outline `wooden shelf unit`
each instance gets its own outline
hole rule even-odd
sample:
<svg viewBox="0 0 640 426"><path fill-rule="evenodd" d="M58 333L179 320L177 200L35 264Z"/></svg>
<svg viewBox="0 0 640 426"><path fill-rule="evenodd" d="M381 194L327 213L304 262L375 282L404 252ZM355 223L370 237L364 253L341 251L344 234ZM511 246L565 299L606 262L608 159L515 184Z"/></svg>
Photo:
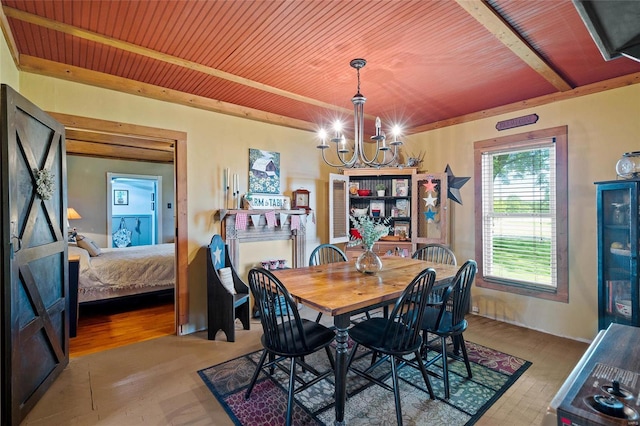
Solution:
<svg viewBox="0 0 640 426"><path fill-rule="evenodd" d="M411 255L422 244L433 243L448 244L449 235L448 226L447 173L418 173L416 168L363 168L344 170L342 174L331 174L329 195L330 205L330 243L348 243L352 225L348 219L352 212L366 209L368 215L372 215L372 210L380 210L380 217L390 218L390 226L396 228L400 226L408 228L407 239L403 241L378 241L372 249L380 255L405 250ZM364 248L360 246L347 247L345 251L349 257L356 257ZM362 196L349 191L353 187L372 190L370 195ZM394 184L406 180L406 192L394 193ZM378 196L376 192L377 185L385 185L385 196Z"/></svg>

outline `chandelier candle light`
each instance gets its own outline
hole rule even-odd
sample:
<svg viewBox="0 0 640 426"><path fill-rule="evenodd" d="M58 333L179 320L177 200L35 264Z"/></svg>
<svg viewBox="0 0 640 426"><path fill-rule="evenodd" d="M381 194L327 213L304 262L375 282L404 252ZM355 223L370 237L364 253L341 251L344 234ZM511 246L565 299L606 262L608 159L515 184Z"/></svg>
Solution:
<svg viewBox="0 0 640 426"><path fill-rule="evenodd" d="M366 65L366 59L353 59L349 65L357 70L357 92L351 100L354 106L354 140L353 155L348 160L346 155L350 150L347 145L347 141L342 131L342 125L339 121L334 124L335 136L329 140L336 144L336 154L340 163L335 164L328 161L326 157L325 150L331 146L327 142L327 133L322 129L319 133L322 142L316 147L322 151L322 157L325 163L333 167L338 167L351 168L362 165L372 167L379 167L388 165L396 160L398 153L398 147L403 144L398 138L400 134L400 126L392 126L393 140L387 146L385 133L382 130L381 120L378 116L375 121L376 134L370 138L376 142L376 147L375 156L369 159L364 151L363 141L364 129L364 105L367 99L360 92L360 69ZM391 150L393 146L393 155L391 159L385 161L386 152Z"/></svg>

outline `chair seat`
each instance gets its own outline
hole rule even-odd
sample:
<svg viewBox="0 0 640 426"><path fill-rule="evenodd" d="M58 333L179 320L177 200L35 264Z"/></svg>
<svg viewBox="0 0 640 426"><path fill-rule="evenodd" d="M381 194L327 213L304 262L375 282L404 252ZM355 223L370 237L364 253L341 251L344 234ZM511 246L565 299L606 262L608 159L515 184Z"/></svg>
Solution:
<svg viewBox="0 0 640 426"><path fill-rule="evenodd" d="M349 336L356 342L377 352L386 353L392 352L397 353L398 348L393 347L383 340L384 331L389 321L387 318L382 318L376 317L357 324L349 329ZM414 345L409 346L403 345L402 349L399 353L411 353L418 349L422 344L422 340L420 337ZM403 326L396 323L391 323L392 334L396 334L396 330Z"/></svg>
<svg viewBox="0 0 640 426"><path fill-rule="evenodd" d="M236 308L249 300L249 293L237 293L234 295L234 308Z"/></svg>
<svg viewBox="0 0 640 426"><path fill-rule="evenodd" d="M287 321L281 324L279 334L281 342L287 342L286 348L274 348L269 346L263 334L261 341L264 347L276 354L290 356L306 356L329 344L335 337L335 333L333 330L313 321L301 319L303 331L306 339L307 345L306 349L301 345L302 339L296 326Z"/></svg>
<svg viewBox="0 0 640 426"><path fill-rule="evenodd" d="M423 318L422 329L440 335L450 335L459 334L465 331L468 323L465 319L458 324L457 323L455 329L452 325L452 314L449 310L444 312L438 329L436 329L436 323L440 312L440 308L428 307L425 311Z"/></svg>

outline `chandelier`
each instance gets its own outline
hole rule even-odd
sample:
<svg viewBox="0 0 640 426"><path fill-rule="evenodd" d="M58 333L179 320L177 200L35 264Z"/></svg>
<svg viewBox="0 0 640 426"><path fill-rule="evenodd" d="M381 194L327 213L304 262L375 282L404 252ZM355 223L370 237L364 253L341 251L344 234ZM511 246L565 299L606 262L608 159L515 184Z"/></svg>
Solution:
<svg viewBox="0 0 640 426"><path fill-rule="evenodd" d="M354 106L354 140L353 153L349 159L347 155L351 150L342 131L342 125L338 120L334 125L334 136L329 140L336 145L336 153L339 163L333 163L327 160L325 152L330 146L327 142L327 133L322 129L319 133L322 142L316 147L321 150L324 162L331 167L343 168L351 168L357 166L379 167L388 165L394 162L398 155L398 147L403 143L398 139L401 131L400 126L393 126L391 130L394 139L387 144L385 133L381 130L381 121L378 116L375 121L375 135L370 138L377 143L374 158L368 158L364 150L363 142L364 128L364 106L366 99L360 92L360 69L366 65L366 60L358 58L350 61L350 66L357 70L357 92L351 100ZM391 159L385 160L386 154L393 148L393 155Z"/></svg>

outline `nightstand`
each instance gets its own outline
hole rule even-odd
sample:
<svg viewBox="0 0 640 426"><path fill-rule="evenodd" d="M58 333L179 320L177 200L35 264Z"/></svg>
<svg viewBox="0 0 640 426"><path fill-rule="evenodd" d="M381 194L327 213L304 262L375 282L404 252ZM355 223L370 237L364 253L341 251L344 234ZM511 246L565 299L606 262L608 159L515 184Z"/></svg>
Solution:
<svg viewBox="0 0 640 426"><path fill-rule="evenodd" d="M78 291L79 269L80 255L70 255L68 261L68 271L69 275L68 280L69 288L68 292L69 306L69 337L75 337L77 332L78 314Z"/></svg>

